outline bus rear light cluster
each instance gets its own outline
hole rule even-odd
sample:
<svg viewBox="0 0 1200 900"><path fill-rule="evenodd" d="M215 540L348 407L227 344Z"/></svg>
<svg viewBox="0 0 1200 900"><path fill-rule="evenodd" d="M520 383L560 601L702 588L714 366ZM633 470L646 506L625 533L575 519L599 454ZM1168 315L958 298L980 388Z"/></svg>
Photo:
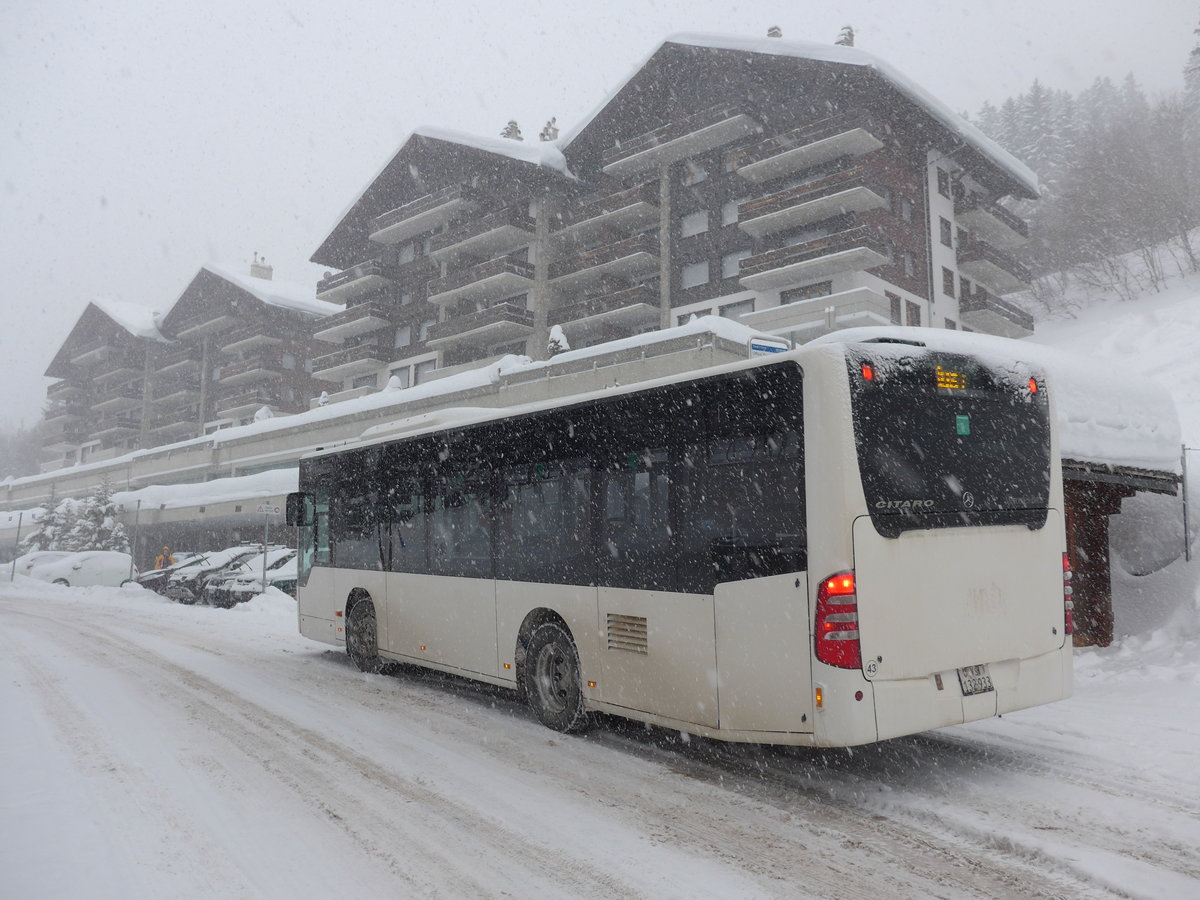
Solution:
<svg viewBox="0 0 1200 900"><path fill-rule="evenodd" d="M1071 582L1073 576L1068 555L1065 551L1062 555L1063 568L1064 621L1064 630L1066 635L1072 635L1074 631L1073 611L1074 605L1072 597L1073 593Z"/></svg>
<svg viewBox="0 0 1200 900"><path fill-rule="evenodd" d="M815 651L819 661L840 668L855 669L861 667L861 648L860 644L855 576L852 570L831 575L822 581L818 590L815 623Z"/></svg>

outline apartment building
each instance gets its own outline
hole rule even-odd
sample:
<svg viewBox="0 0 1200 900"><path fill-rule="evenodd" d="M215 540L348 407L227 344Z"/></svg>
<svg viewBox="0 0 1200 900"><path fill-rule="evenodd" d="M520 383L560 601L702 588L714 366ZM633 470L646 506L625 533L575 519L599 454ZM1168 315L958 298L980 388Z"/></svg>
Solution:
<svg viewBox="0 0 1200 900"><path fill-rule="evenodd" d="M45 450L49 456L44 470L118 457L132 450L158 446L195 437L218 428L250 421L257 415L293 413L307 409L310 399L335 386L311 377L309 361L313 353L312 321L340 312L342 308L313 298L311 288L273 282L271 267L256 260L248 276L214 265L203 266L164 316L139 305L97 299L88 305L47 369L46 375L58 379L47 391Z"/></svg>
<svg viewBox="0 0 1200 900"><path fill-rule="evenodd" d="M1006 197L1035 199L1039 185L1031 171L914 83L880 60L855 49L786 41L684 35L668 39L591 114L553 145L476 138L437 129L417 130L354 203L311 258L331 270L316 288L318 297L346 304L346 311L322 322L316 337L342 346L314 363L316 376L341 382L335 400L379 387L390 376L407 385L511 352L544 357L550 327L560 325L572 346L584 346L679 323L698 313L716 313L798 342L850 325L900 323L1022 336L1032 332L1032 318L1001 296L1028 286L1029 272L1009 254L1028 239L1027 225L997 203Z"/></svg>

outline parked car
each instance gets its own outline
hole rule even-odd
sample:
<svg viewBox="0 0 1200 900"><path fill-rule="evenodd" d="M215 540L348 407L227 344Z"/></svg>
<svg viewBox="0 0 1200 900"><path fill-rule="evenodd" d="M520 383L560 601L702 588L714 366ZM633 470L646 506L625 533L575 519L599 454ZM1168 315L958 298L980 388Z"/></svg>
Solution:
<svg viewBox="0 0 1200 900"><path fill-rule="evenodd" d="M211 579L205 586L203 592L204 602L217 607L228 608L261 592L262 579L264 566L264 554L260 554L239 563L220 579ZM276 570L295 559L296 550L288 548L272 548L265 555L265 564L268 583Z"/></svg>
<svg viewBox="0 0 1200 900"><path fill-rule="evenodd" d="M227 594L225 599L229 606L248 600L264 591L260 557L259 568L250 573L237 575L223 587ZM292 555L280 563L268 567L266 585L283 591L295 598L298 573L298 559L293 550Z"/></svg>
<svg viewBox="0 0 1200 900"><path fill-rule="evenodd" d="M206 554L203 561L174 571L168 577L166 585L161 589L161 593L173 600L186 604L194 604L202 598L205 586L210 579L222 578L231 573L232 567L262 552L262 545L241 545Z"/></svg>
<svg viewBox="0 0 1200 900"><path fill-rule="evenodd" d="M118 586L129 580L132 562L130 554L116 551L84 551L76 553L67 554L61 558L36 564L30 570L30 577L51 583L73 586Z"/></svg>
<svg viewBox="0 0 1200 900"><path fill-rule="evenodd" d="M10 574L23 575L27 577L34 577L33 572L34 568L52 563L71 555L70 551L33 551L16 559L15 564L9 563L2 568Z"/></svg>
<svg viewBox="0 0 1200 900"><path fill-rule="evenodd" d="M205 554L187 554L182 560L177 557L177 562L170 566L159 569L153 569L143 572L137 577L137 581L143 586L159 593L163 593L172 574L203 564L209 557Z"/></svg>

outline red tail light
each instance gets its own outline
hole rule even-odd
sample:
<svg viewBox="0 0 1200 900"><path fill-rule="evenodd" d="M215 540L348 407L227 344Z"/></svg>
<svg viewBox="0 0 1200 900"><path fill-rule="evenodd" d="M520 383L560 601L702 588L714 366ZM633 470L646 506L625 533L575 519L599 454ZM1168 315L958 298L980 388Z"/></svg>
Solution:
<svg viewBox="0 0 1200 900"><path fill-rule="evenodd" d="M1073 612L1074 605L1072 599L1073 589L1070 583L1073 575L1067 553L1062 553L1063 567L1063 588L1065 617L1064 630L1066 635L1072 635L1074 631Z"/></svg>
<svg viewBox="0 0 1200 900"><path fill-rule="evenodd" d="M818 590L815 623L815 636L816 654L819 661L840 668L854 669L861 667L861 651L859 632L855 575L850 571L834 574L824 579Z"/></svg>

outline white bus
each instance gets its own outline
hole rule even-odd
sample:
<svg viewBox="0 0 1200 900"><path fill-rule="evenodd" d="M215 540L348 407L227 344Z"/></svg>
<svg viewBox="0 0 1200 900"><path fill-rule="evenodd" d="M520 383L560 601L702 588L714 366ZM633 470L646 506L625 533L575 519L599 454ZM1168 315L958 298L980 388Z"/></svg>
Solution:
<svg viewBox="0 0 1200 900"><path fill-rule="evenodd" d="M582 729L596 710L720 740L823 746L857 745L996 715L1066 697L1071 693L1071 617L1058 446L1046 383L1036 370L930 349L912 340L819 345L675 378L513 410L474 410L397 423L393 430L305 458L287 513L300 532L299 627L305 637L344 647L359 670L376 673L392 662L411 663L520 690L541 723L566 733Z"/></svg>

